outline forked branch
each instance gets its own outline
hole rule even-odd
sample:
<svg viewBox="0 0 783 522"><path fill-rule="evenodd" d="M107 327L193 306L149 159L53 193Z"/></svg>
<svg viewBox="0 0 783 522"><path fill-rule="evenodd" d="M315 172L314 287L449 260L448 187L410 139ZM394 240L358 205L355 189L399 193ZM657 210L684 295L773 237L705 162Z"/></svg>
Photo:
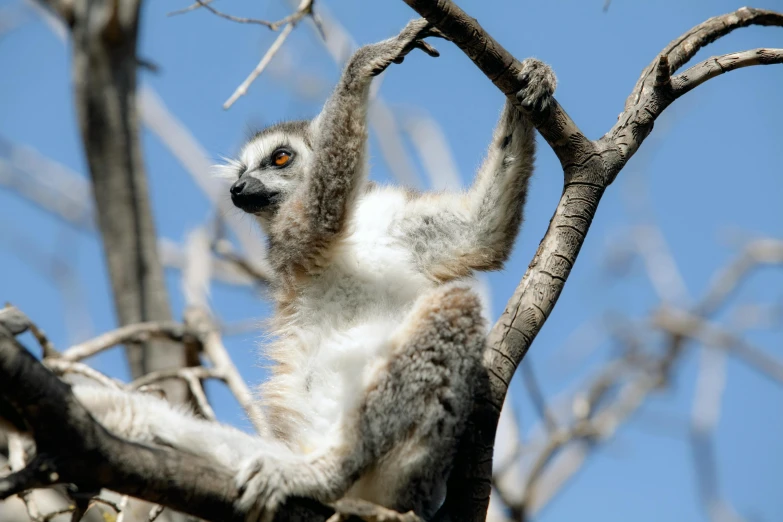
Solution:
<svg viewBox="0 0 783 522"><path fill-rule="evenodd" d="M445 509L454 519L484 520L490 492L493 445L500 411L512 377L556 303L583 244L603 193L652 130L655 119L676 99L710 78L740 67L783 62L783 49L761 49L712 58L676 76L671 76L703 47L737 28L752 25L783 26L783 15L770 11L742 7L735 12L709 19L670 43L643 72L615 126L599 140L589 140L556 101L549 109L528 114L560 160L564 174L564 190L548 229L529 267L489 336L484 361L487 379L477 399L469 434L463 441L450 482ZM477 21L449 0L404 0L415 10L455 43L502 92L510 97L524 86L517 78L521 64L482 28Z"/></svg>

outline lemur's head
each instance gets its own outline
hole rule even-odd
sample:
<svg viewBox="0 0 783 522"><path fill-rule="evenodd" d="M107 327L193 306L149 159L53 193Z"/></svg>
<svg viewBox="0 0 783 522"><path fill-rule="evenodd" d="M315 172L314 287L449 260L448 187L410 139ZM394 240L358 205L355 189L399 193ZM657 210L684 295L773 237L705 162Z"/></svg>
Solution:
<svg viewBox="0 0 783 522"><path fill-rule="evenodd" d="M244 145L237 160L230 160L223 168L224 172L235 180L230 189L231 198L234 205L245 212L267 219L273 217L282 202L288 198L302 181L312 155L309 127L310 121L294 121L276 124L257 133Z"/></svg>

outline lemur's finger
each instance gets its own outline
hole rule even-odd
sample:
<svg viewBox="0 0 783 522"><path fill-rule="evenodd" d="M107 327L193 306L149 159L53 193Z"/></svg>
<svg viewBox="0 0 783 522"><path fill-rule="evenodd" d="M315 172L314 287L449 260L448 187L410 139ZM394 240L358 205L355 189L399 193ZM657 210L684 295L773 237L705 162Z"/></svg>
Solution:
<svg viewBox="0 0 783 522"><path fill-rule="evenodd" d="M427 28L426 37L433 37L440 38L451 41L451 38L436 27L431 26Z"/></svg>
<svg viewBox="0 0 783 522"><path fill-rule="evenodd" d="M432 57L439 57L440 55L438 50L427 42L423 40L418 40L414 43L414 47L419 48L427 54Z"/></svg>

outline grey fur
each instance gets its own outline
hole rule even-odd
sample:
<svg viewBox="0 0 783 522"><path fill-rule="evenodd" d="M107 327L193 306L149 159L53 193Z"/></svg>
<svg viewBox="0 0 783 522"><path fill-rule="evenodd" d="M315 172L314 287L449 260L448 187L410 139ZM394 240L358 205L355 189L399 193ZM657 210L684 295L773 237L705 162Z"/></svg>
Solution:
<svg viewBox="0 0 783 522"><path fill-rule="evenodd" d="M267 350L275 364L272 377L262 388L263 405L274 439L262 440L185 415L147 397L117 398L116 394L77 387L80 398L108 428L140 442L172 445L211 458L237 471L237 483L244 491L239 507L249 512L249 520L268 519L286 496L297 495L328 502L344 496L358 497L402 511L413 510L425 518L432 516L442 500L451 462L471 407L476 372L480 372L485 330L478 298L460 281L475 270L499 269L508 256L521 223L528 182L533 170L534 134L530 121L507 101L485 161L472 188L464 194L422 194L370 185L367 181L367 111L369 87L373 77L416 47L435 54L421 39L431 34L426 20L410 22L397 37L359 49L350 60L339 84L315 121L276 124L253 137L231 168L236 178L234 189L268 234L270 263L278 275L273 333L278 337ZM517 96L523 106L542 106L549 102L556 83L547 65L527 59L521 73L528 86ZM317 430L319 419L309 419L308 401L318 401L322 393L332 393L342 409L323 438L325 446L302 448ZM292 157L283 167L270 160L282 146ZM348 343L345 367L340 367L343 346L333 344L343 336ZM366 331L368 348L356 346L358 331ZM326 348L338 351L336 364ZM359 371L351 375L350 364L358 364ZM192 438L202 428L203 439Z"/></svg>

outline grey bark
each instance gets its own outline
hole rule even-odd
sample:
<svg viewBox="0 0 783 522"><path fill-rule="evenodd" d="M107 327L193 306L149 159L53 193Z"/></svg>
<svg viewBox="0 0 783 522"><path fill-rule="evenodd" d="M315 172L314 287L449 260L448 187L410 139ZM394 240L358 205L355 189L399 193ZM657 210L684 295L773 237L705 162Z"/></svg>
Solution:
<svg viewBox="0 0 783 522"><path fill-rule="evenodd" d="M140 143L140 129L136 100L137 70L137 47L140 0L76 0L70 13L62 13L71 26L73 39L73 77L76 105L85 152L89 166L99 226L119 323L125 325L146 321L163 321L172 319L161 263L158 256L156 237ZM184 366L187 361L184 346L154 340L126 346L131 372L135 378L151 371ZM170 382L165 387L168 399L181 403L186 397L186 389L179 383Z"/></svg>
<svg viewBox="0 0 783 522"><path fill-rule="evenodd" d="M51 373L14 339L12 334L0 323L0 371L4 378L0 380L0 392L24 418L36 441L36 456L23 471L0 479L0 500L26 489L60 483L73 483L81 493L96 492L105 487L114 491L160 503L177 510L213 520L240 521L243 517L232 508L237 495L231 473L205 461L162 448L153 448L131 443L114 437L92 418L71 393L70 387Z"/></svg>
<svg viewBox="0 0 783 522"><path fill-rule="evenodd" d="M652 130L655 119L677 98L708 79L743 66L783 62L783 49L761 49L708 59L675 77L671 76L706 45L737 28L753 25L783 25L783 14L743 7L735 12L709 19L668 45L657 59L644 70L615 126L598 140L587 139L557 101L545 112L530 114L537 128L560 160L564 176L563 194L535 255L503 313L489 334L484 361L486 376L477 399L468 434L462 442L449 485L448 496L440 515L446 519L484 521L491 489L493 446L500 412L510 381L533 341L552 311L575 262L604 192ZM477 22L449 0L404 0L415 10L455 43L503 93L512 98L522 87L516 78L521 64L486 32Z"/></svg>

